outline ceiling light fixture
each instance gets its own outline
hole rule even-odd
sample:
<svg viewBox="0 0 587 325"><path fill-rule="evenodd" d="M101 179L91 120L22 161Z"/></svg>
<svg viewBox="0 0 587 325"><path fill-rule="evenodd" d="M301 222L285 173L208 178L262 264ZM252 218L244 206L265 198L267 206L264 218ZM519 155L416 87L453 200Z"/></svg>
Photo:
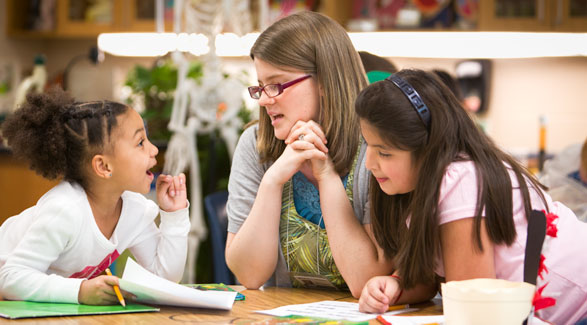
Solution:
<svg viewBox="0 0 587 325"><path fill-rule="evenodd" d="M587 33L541 33L519 32L366 32L361 33L348 33L357 51L365 51L384 57L447 58L519 58L587 56ZM119 56L160 56L175 50L191 53L198 56L206 53L210 50L207 37L201 34L171 33L105 33L98 36L98 46L102 51ZM251 33L240 37L235 34L228 33L218 35L215 42L217 56L232 57L249 56L249 51L260 33Z"/></svg>

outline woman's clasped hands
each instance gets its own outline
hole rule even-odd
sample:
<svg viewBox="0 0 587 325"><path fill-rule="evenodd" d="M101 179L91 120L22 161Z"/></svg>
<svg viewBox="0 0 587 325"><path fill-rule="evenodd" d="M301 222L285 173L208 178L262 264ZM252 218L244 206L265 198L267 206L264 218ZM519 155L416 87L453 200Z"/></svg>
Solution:
<svg viewBox="0 0 587 325"><path fill-rule="evenodd" d="M330 172L335 172L332 163L328 154L327 141L326 137L320 125L311 120L307 122L301 121L297 121L292 128L285 140L287 146L282 155L275 163L280 165L279 169L283 179L287 181L298 171L307 168L311 168L312 173L318 181L321 175Z"/></svg>

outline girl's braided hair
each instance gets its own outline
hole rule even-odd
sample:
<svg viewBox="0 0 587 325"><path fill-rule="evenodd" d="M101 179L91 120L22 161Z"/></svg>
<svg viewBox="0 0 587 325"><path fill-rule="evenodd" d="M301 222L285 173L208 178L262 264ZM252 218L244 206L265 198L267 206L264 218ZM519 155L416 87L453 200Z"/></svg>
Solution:
<svg viewBox="0 0 587 325"><path fill-rule="evenodd" d="M2 126L2 135L6 139L15 157L29 161L31 169L48 179L56 179L62 177L65 181L76 182L85 188L87 184L86 174L93 155L103 152L106 145L110 143L110 136L117 123L116 117L128 111L128 106L120 103L105 101L77 102L65 92L57 87L42 94L29 94L25 103L5 120Z"/></svg>

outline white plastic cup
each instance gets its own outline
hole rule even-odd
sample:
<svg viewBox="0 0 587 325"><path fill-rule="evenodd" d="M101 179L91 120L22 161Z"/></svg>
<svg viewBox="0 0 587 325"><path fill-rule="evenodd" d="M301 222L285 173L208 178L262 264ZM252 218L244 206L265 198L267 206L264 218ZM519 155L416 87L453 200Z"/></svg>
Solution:
<svg viewBox="0 0 587 325"><path fill-rule="evenodd" d="M446 325L468 325L472 324L481 325L491 325L495 324L506 325L520 325L529 315L536 286L523 282L515 282L498 279L471 279L473 280L455 281L441 284L443 307Z"/></svg>

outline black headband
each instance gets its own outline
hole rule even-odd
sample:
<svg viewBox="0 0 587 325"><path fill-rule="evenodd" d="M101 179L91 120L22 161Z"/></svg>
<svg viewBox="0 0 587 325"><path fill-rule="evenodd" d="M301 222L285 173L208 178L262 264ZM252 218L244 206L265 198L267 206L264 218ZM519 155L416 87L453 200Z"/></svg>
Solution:
<svg viewBox="0 0 587 325"><path fill-rule="evenodd" d="M392 75L384 80L390 81L398 87L405 95L409 100L428 130L430 129L430 112L428 108L420 96L414 88L407 82L401 78L395 75Z"/></svg>

